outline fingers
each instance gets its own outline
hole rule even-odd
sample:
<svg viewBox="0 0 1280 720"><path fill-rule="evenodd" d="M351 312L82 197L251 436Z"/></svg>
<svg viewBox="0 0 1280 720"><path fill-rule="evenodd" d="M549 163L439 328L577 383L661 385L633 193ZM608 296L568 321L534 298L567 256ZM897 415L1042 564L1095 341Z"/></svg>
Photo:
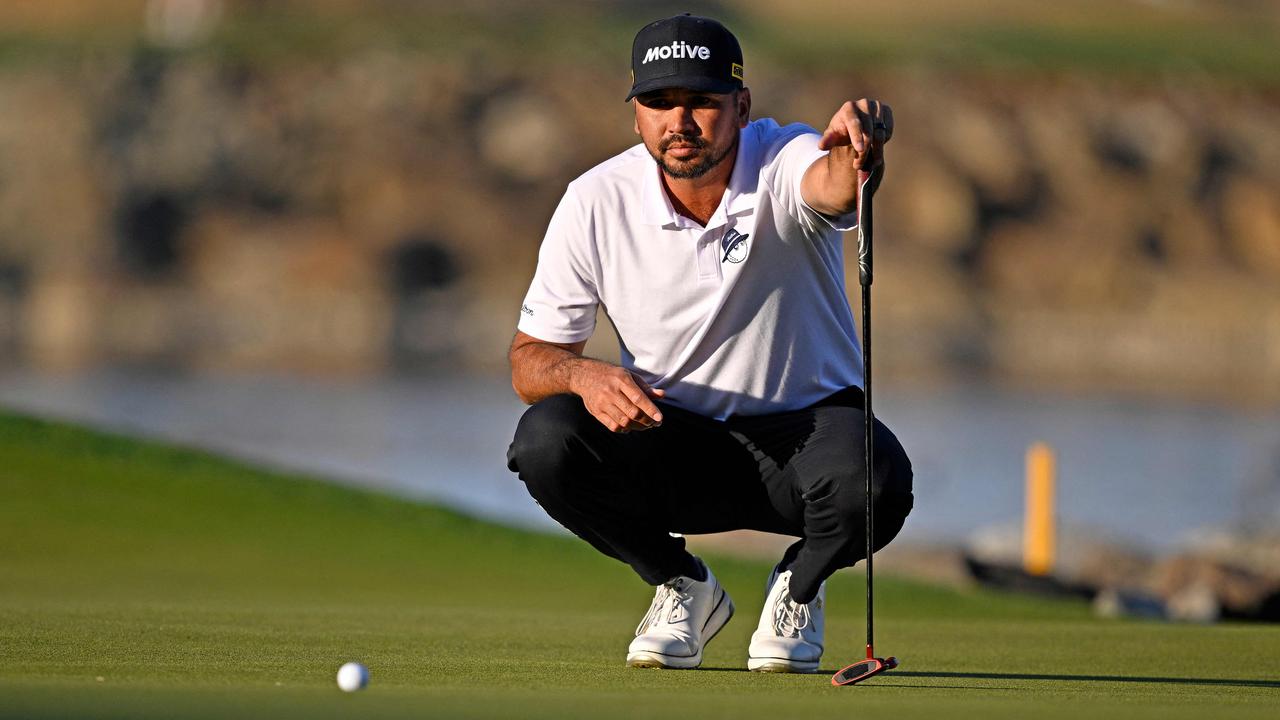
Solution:
<svg viewBox="0 0 1280 720"><path fill-rule="evenodd" d="M850 128L850 132L856 133L856 138L853 143L854 155L853 161L855 169L868 167L871 155L874 151L871 130L867 116L860 114Z"/></svg>
<svg viewBox="0 0 1280 720"><path fill-rule="evenodd" d="M663 416L661 410L653 401L665 396L665 391L649 387L643 380L629 372L615 366L598 377L599 383L593 383L589 389L581 394L588 411L610 431L620 433L643 430L660 426Z"/></svg>
<svg viewBox="0 0 1280 720"><path fill-rule="evenodd" d="M884 153L884 146L892 135L892 115L891 110L888 106L875 101L874 114L870 116L872 123L872 167L883 163Z"/></svg>
<svg viewBox="0 0 1280 720"><path fill-rule="evenodd" d="M841 146L851 146L856 152L861 152L863 144L863 135L854 104L846 101L835 113L819 141L819 149L826 150Z"/></svg>
<svg viewBox="0 0 1280 720"><path fill-rule="evenodd" d="M644 414L636 406L623 403L615 403L588 411L611 432L622 434L627 432L645 430L658 425L650 419L646 419Z"/></svg>
<svg viewBox="0 0 1280 720"><path fill-rule="evenodd" d="M631 377L639 389L648 396L654 398L662 398L666 396L666 391L662 389L655 389L650 386L641 378L633 373Z"/></svg>
<svg viewBox="0 0 1280 720"><path fill-rule="evenodd" d="M851 139L850 144L858 155L865 152L868 136L864 131L860 117L855 116L852 120L846 120L846 133Z"/></svg>
<svg viewBox="0 0 1280 720"><path fill-rule="evenodd" d="M869 100L864 98L854 104L855 112L860 125L861 131L868 140L872 139L875 121L878 115L879 102L875 100Z"/></svg>
<svg viewBox="0 0 1280 720"><path fill-rule="evenodd" d="M838 146L848 146L853 144L852 140L854 136L849 132L847 120L838 112L832 119L819 141L819 150L829 150Z"/></svg>
<svg viewBox="0 0 1280 720"><path fill-rule="evenodd" d="M863 128L858 110L854 103L846 102L836 112L819 141L819 149L826 150L841 146L851 146L855 152L860 153L864 151L869 135L863 132Z"/></svg>
<svg viewBox="0 0 1280 720"><path fill-rule="evenodd" d="M864 98L854 102L845 102L834 116L819 141L819 149L830 150L839 146L850 146L854 152L854 165L860 169L870 169L881 162L883 145L892 137L893 129L892 111L889 106L876 100Z"/></svg>
<svg viewBox="0 0 1280 720"><path fill-rule="evenodd" d="M862 99L856 104L860 112L860 121L868 139L868 151L862 156L857 158L855 164L860 171L869 171L882 164L884 156L884 146L892 135L893 121L891 107L876 100Z"/></svg>
<svg viewBox="0 0 1280 720"><path fill-rule="evenodd" d="M640 388L637 386L623 392L622 400L618 404L619 409L623 412L625 418L629 421L628 426L637 425L644 428L654 427L660 424L662 419L662 414L660 410Z"/></svg>
<svg viewBox="0 0 1280 720"><path fill-rule="evenodd" d="M630 402L620 401L605 412L602 420L607 428L613 432L622 433L645 430L661 426L661 421L655 419L638 405Z"/></svg>
<svg viewBox="0 0 1280 720"><path fill-rule="evenodd" d="M866 122L870 127L869 135L872 139L872 143L877 149L882 147L887 137L886 133L887 127L883 120L883 105L877 101L871 101L872 108L872 112L867 115Z"/></svg>
<svg viewBox="0 0 1280 720"><path fill-rule="evenodd" d="M886 140L892 137L894 124L892 110L890 106L879 101L864 98L858 101L854 105L862 121L865 132L871 137L878 131L883 134Z"/></svg>

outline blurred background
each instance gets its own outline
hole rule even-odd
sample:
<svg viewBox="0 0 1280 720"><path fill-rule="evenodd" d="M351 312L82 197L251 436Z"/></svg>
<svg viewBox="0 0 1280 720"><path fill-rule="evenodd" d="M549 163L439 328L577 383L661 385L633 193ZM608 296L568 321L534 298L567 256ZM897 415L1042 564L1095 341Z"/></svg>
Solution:
<svg viewBox="0 0 1280 720"><path fill-rule="evenodd" d="M903 539L951 544L997 541L1021 521L1024 449L1038 439L1057 450L1063 537L1111 538L1136 552L1222 549L1280 567L1280 128L1280 6L1269 0L1120 0L873 3L847 0L416 2L388 0L11 0L0 5L0 404L189 443L450 505L517 524L550 527L503 465L503 453L521 408L507 384L505 355L545 225L568 180L635 142L626 95L630 40L641 24L685 9L721 19L742 38L756 115L822 126L842 101L868 95L891 103L897 122L878 223L876 403L916 460L918 504ZM588 352L617 357L605 322Z"/></svg>

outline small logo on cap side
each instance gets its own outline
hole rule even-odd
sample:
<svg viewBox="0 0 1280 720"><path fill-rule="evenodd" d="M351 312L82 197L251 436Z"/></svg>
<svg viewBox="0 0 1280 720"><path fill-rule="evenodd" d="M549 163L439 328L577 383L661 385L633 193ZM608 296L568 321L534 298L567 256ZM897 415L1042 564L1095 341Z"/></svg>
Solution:
<svg viewBox="0 0 1280 720"><path fill-rule="evenodd" d="M663 45L648 48L642 61L642 65L656 60L676 59L685 58L707 60L711 57L710 49L706 46L694 45L674 40L670 45Z"/></svg>
<svg viewBox="0 0 1280 720"><path fill-rule="evenodd" d="M744 69L742 65L737 63L733 63L731 69L731 76L739 80L744 80Z"/></svg>

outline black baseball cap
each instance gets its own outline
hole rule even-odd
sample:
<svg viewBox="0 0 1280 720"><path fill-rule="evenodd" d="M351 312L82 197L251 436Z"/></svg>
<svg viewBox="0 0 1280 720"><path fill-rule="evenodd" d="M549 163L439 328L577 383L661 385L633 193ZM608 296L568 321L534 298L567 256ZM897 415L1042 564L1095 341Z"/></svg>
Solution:
<svg viewBox="0 0 1280 720"><path fill-rule="evenodd" d="M726 93L743 87L743 56L738 40L728 29L715 20L686 13L657 21L643 27L637 34L633 43L631 67L633 84L626 100L647 92L669 88L682 88L706 92Z"/></svg>

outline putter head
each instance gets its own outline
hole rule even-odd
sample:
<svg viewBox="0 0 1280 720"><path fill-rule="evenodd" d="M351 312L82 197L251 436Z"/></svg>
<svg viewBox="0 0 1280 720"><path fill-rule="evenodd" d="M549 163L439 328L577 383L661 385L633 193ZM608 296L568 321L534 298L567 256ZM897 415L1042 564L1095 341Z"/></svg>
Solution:
<svg viewBox="0 0 1280 720"><path fill-rule="evenodd" d="M849 665L833 675L831 680L832 686L841 686L852 685L897 667L899 663L895 657L887 658L872 658Z"/></svg>

